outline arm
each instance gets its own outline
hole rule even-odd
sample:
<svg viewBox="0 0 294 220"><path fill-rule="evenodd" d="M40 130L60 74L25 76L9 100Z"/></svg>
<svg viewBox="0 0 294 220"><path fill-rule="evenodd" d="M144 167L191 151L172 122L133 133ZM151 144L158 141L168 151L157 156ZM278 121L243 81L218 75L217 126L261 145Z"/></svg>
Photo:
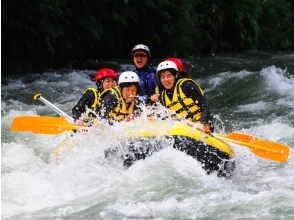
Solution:
<svg viewBox="0 0 294 220"><path fill-rule="evenodd" d="M148 95L140 96L140 98L143 102L144 101L145 104L152 104L158 101L159 100L158 97L159 99L159 94L153 94L153 96L152 94L149 98Z"/></svg>
<svg viewBox="0 0 294 220"><path fill-rule="evenodd" d="M149 72L148 79L148 92L149 96L147 102L148 100L148 104L152 104L157 102L158 100L159 95L160 91L160 81L157 75L156 76L157 68L150 66L148 70Z"/></svg>
<svg viewBox="0 0 294 220"><path fill-rule="evenodd" d="M204 124L204 125L208 123L211 119L212 115L211 116L211 111L210 106L205 95L202 95L202 94L198 86L193 83L189 81L188 81L184 83L183 82L182 89L184 93L185 93L187 97L191 98L196 101L196 100L198 101L198 105L200 109L201 113L200 123Z"/></svg>
<svg viewBox="0 0 294 220"><path fill-rule="evenodd" d="M101 118L106 119L108 120L110 112L114 110L118 103L118 101L115 95L111 92L109 92L109 93L102 97L101 100L101 104L100 108L101 114Z"/></svg>
<svg viewBox="0 0 294 220"><path fill-rule="evenodd" d="M74 119L74 120L78 120L80 117L82 113L86 111L86 106L91 107L94 102L95 96L93 92L89 90L87 91L86 91L75 106L72 109L72 115Z"/></svg>

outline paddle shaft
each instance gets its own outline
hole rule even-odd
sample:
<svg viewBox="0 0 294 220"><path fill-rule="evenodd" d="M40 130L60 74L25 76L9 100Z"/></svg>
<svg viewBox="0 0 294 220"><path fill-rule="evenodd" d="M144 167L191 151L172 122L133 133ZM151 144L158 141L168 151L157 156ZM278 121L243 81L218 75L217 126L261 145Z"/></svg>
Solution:
<svg viewBox="0 0 294 220"><path fill-rule="evenodd" d="M37 94L36 96L35 94L34 100L38 99L39 100L51 108L55 111L61 116L65 118L71 123L75 123L73 118L54 105L50 102L41 96L41 94Z"/></svg>

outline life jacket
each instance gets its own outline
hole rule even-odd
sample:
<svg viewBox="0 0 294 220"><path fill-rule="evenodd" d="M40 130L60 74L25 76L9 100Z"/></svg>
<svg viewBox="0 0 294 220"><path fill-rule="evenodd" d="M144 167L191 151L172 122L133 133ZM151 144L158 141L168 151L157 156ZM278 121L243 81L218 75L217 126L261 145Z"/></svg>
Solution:
<svg viewBox="0 0 294 220"><path fill-rule="evenodd" d="M100 94L99 93L97 89L95 88L87 88L83 93L84 95L87 91L91 91L95 94L94 95L95 98L93 104L90 106L88 106L88 109L94 110L98 104L98 99Z"/></svg>
<svg viewBox="0 0 294 220"><path fill-rule="evenodd" d="M194 80L187 78L182 78L177 81L173 92L172 100L170 100L166 93L166 90L163 90L161 94L161 98L162 104L170 110L174 111L176 114L172 116L177 119L182 118L195 122L195 121L199 121L201 117L201 113L200 108L197 104L197 101L187 97L186 96L183 92L181 87L184 82L190 81L194 83L199 89L202 95L204 95L204 93L200 87Z"/></svg>
<svg viewBox="0 0 294 220"><path fill-rule="evenodd" d="M140 80L140 85L139 96L143 96L146 95L149 97L153 94L158 94L159 92L159 80L156 75L157 70L155 69L157 68L150 66L145 67L147 68L139 69L137 68L133 71L136 72Z"/></svg>
<svg viewBox="0 0 294 220"><path fill-rule="evenodd" d="M95 88L88 88L82 93L84 94L88 91L92 91L94 95L94 101L92 105L91 106L87 106L86 111L86 113L82 113L81 116L85 122L90 123L96 124L95 123L97 122L96 115L97 113L98 115L98 109L99 111L98 104L98 100L100 96L100 95L97 89Z"/></svg>
<svg viewBox="0 0 294 220"><path fill-rule="evenodd" d="M114 120L116 120L121 121L125 119L133 112L135 104L135 100L134 99L128 108L127 109L127 105L121 93L119 86L115 86L114 88L110 88L103 91L100 95L98 101L98 106L101 107L101 98L103 97L110 92L113 92L118 102L117 106L109 113L109 115L108 119L110 124L112 124Z"/></svg>

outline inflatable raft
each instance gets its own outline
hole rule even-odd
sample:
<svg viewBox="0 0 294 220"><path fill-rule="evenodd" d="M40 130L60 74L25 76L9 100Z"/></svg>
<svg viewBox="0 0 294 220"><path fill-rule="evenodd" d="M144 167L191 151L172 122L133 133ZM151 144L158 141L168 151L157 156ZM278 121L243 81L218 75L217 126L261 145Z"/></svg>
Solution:
<svg viewBox="0 0 294 220"><path fill-rule="evenodd" d="M176 149L186 153L194 158L201 163L202 166L209 174L216 171L218 176L230 177L233 172L235 167L234 156L233 152L229 145L217 138L191 126L185 123L177 122L168 123L164 121L144 122L140 124L140 122L134 121L135 122L119 123L120 128L115 127L111 128L106 128L107 132L105 133L108 138L115 137L115 143L119 146L105 150L105 157L110 158L119 154L123 159L124 166L131 166L136 160L143 159L155 152L163 148L172 146ZM95 127L100 132L104 130L103 125L99 123L92 127L82 127L71 124L62 118L42 116L21 116L14 119L11 128L14 131L29 131L40 134L57 134L72 130L76 130L84 132L95 132ZM71 144L71 137L70 140L66 140L60 144L54 155L59 155L66 148L71 148L76 144ZM120 150L121 146L123 146L124 150Z"/></svg>
<svg viewBox="0 0 294 220"><path fill-rule="evenodd" d="M39 116L16 116L11 125L11 130L17 132L32 132L38 134L55 135L74 130L82 131L86 133L91 132L92 128L98 128L99 132L103 130L108 138L113 135L115 135L114 144L122 138L124 142L122 146L127 147L127 152L122 155L126 166L132 165L134 161L145 158L154 152L168 146L172 146L176 149L180 150L193 157L202 164L202 167L209 173L216 172L220 176L230 177L233 172L235 167L234 156L233 152L229 145L221 140L247 147L257 156L270 160L283 163L287 162L289 154L289 147L285 145L261 139L254 136L240 133L220 134L215 137L192 127L184 123L178 122L174 124L169 124L163 121L155 122L144 122L140 124L135 119L134 127L130 126L133 122L123 123L119 123L122 127L108 130L103 128L103 124L98 123L91 127L84 127L78 126L61 117ZM63 152L63 149L70 149L75 146L74 138L70 137L69 140L64 140L57 149L53 156L58 155ZM107 158L118 154L119 146L106 150L105 155ZM115 131L120 130L120 132Z"/></svg>
<svg viewBox="0 0 294 220"><path fill-rule="evenodd" d="M128 137L123 139L123 145L127 149L122 156L124 161L124 166L131 166L135 161L146 158L166 146L172 146L174 148L183 152L199 161L204 170L206 170L208 174L216 172L218 176L229 178L232 174L235 167L234 154L230 146L224 142L200 130L183 123L176 123L170 126L165 123L160 122L158 123L152 123L151 127L140 129L132 129L126 128L125 132L120 132L119 137ZM118 153L118 148L105 150L105 156L109 158Z"/></svg>

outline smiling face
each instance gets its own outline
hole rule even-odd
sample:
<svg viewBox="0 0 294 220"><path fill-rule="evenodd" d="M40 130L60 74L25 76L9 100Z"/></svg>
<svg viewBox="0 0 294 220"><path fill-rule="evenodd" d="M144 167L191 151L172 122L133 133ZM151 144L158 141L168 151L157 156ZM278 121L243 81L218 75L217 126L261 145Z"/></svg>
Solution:
<svg viewBox="0 0 294 220"><path fill-rule="evenodd" d="M137 95L137 87L134 85L133 85L126 87L122 88L122 95L126 102L128 103L133 101L135 96Z"/></svg>
<svg viewBox="0 0 294 220"><path fill-rule="evenodd" d="M144 67L147 63L147 54L140 52L136 52L138 53L135 53L133 58L134 64L135 64L138 69L139 67L139 69Z"/></svg>
<svg viewBox="0 0 294 220"><path fill-rule="evenodd" d="M103 90L105 90L109 88L113 88L115 86L116 82L113 77L107 77L105 78L104 78L102 86L103 86Z"/></svg>
<svg viewBox="0 0 294 220"><path fill-rule="evenodd" d="M172 88L175 82L176 78L170 71L171 70L163 70L160 74L160 78L161 82L164 87L164 88L168 90Z"/></svg>

